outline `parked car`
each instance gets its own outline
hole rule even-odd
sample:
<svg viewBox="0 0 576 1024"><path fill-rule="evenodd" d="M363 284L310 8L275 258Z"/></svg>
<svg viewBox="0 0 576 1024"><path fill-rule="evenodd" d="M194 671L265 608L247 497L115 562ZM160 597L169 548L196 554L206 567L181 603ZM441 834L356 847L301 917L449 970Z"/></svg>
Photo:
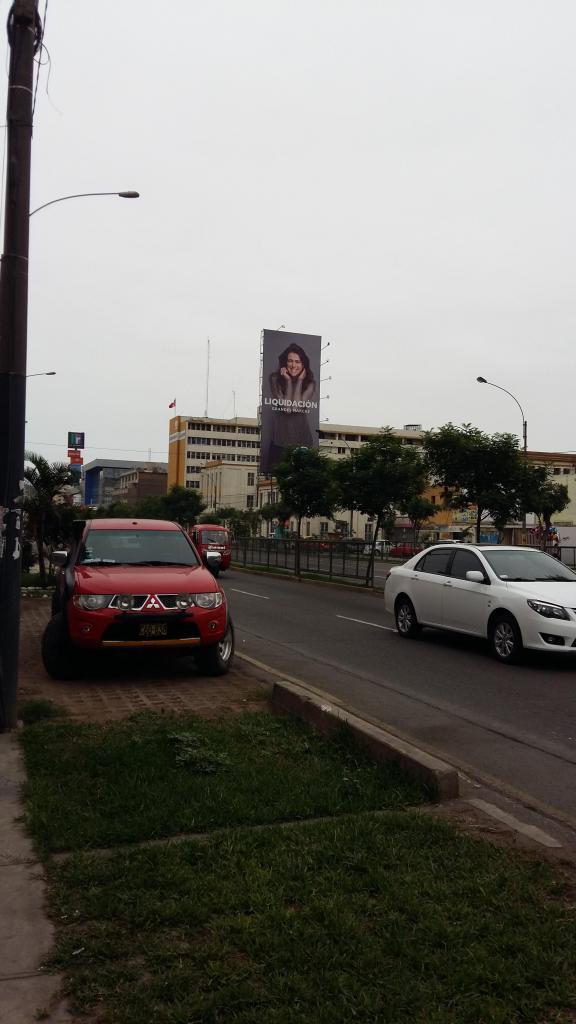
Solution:
<svg viewBox="0 0 576 1024"><path fill-rule="evenodd" d="M401 543L397 544L393 544L390 548L389 553L390 557L398 557L407 558L413 555L421 549L414 547L414 545L407 543Z"/></svg>
<svg viewBox="0 0 576 1024"><path fill-rule="evenodd" d="M391 569L385 584L385 608L395 616L398 633L403 639L416 637L424 625L487 638L493 655L504 664L520 660L524 648L560 653L576 653L576 573L553 557L537 549L499 545L445 545L439 544L421 552L402 565Z"/></svg>
<svg viewBox="0 0 576 1024"><path fill-rule="evenodd" d="M228 671L234 654L234 631L223 590L207 567L213 555L208 551L203 562L184 530L178 524L160 520L97 519L76 524L76 540L70 552L60 551L53 554L54 563L62 568L53 601L53 616L46 627L42 641L42 655L45 668L54 679L74 678L95 649L176 649L194 656L201 671L209 675L222 675Z"/></svg>
<svg viewBox="0 0 576 1024"><path fill-rule="evenodd" d="M228 529L218 524L197 524L190 531L191 538L202 559L206 552L215 552L219 557L211 561L210 568L215 576L229 568L231 561L231 541Z"/></svg>
<svg viewBox="0 0 576 1024"><path fill-rule="evenodd" d="M391 542L387 540L377 540L375 548L375 556L380 557L384 557L389 554L392 546ZM371 542L364 543L363 554L369 556L371 552L372 548Z"/></svg>

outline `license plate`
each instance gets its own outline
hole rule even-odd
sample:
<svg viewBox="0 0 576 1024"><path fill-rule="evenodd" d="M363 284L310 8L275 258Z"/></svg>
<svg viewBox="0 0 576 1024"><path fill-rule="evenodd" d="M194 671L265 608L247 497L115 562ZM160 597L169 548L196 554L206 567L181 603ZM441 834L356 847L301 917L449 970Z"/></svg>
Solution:
<svg viewBox="0 0 576 1024"><path fill-rule="evenodd" d="M168 634L168 627L167 623L145 623L139 625L139 636L146 639L153 638L165 638Z"/></svg>

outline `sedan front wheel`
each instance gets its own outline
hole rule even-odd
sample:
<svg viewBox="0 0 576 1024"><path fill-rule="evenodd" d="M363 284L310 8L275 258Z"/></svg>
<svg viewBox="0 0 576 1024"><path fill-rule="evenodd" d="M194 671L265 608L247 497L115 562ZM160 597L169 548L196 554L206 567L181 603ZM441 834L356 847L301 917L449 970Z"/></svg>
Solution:
<svg viewBox="0 0 576 1024"><path fill-rule="evenodd" d="M489 627L488 638L494 657L502 663L511 664L519 662L523 654L523 647L521 635L517 622L512 615L503 612L496 615L492 620Z"/></svg>

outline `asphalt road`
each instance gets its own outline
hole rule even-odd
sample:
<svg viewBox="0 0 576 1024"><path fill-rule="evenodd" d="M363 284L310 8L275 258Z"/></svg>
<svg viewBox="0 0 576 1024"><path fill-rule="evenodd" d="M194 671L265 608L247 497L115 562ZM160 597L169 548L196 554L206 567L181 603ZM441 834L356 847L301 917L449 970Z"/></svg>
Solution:
<svg viewBox="0 0 576 1024"><path fill-rule="evenodd" d="M426 629L414 642L400 639L380 597L365 593L230 570L221 579L229 598L236 629L237 651L315 686L388 725L426 749L449 759L473 778L475 774L516 792L528 803L535 800L576 822L576 658L530 654L521 666L502 666L492 659L482 641Z"/></svg>

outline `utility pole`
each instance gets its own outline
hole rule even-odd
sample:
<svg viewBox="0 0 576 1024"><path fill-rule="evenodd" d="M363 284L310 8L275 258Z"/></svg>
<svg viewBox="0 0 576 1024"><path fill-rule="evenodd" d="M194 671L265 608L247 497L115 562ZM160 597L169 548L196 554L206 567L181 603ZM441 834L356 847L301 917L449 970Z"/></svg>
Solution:
<svg viewBox="0 0 576 1024"><path fill-rule="evenodd" d="M41 43L41 25L37 9L37 0L15 0L8 16L8 38L10 49L7 107L7 156L4 245L0 268L0 731L5 732L16 727L20 617L22 500L22 481L24 465L28 288L29 226L34 54Z"/></svg>

